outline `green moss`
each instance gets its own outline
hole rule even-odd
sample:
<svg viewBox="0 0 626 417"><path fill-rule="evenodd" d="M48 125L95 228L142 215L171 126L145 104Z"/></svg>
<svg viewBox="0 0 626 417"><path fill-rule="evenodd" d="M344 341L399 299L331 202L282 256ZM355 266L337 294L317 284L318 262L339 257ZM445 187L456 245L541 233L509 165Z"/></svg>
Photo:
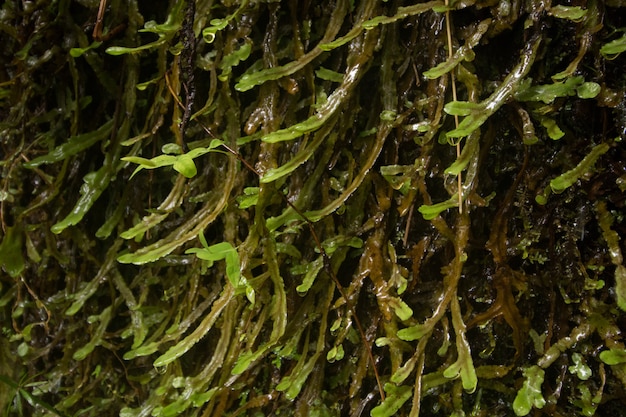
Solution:
<svg viewBox="0 0 626 417"><path fill-rule="evenodd" d="M173 1L156 4L113 0L101 12L103 35L98 41L90 35L99 3L68 1L25 5L12 0L0 6L0 267L0 317L3 321L0 349L0 405L3 415L186 415L411 415L530 414L543 407L556 414L609 415L626 379L619 311L626 305L626 277L619 237L624 233L624 95L626 83L619 13L603 12L597 1L581 7L536 2L431 2L323 1L319 2ZM570 358L565 374L558 369L562 357ZM558 396L544 387L562 386Z"/></svg>

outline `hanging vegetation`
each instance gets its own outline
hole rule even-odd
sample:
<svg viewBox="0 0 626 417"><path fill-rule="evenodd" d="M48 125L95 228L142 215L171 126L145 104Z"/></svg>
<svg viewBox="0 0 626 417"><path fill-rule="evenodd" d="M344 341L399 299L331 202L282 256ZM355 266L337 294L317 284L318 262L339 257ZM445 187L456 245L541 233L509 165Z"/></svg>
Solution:
<svg viewBox="0 0 626 417"><path fill-rule="evenodd" d="M626 349L621 331L626 328L626 266L624 259L626 228L626 25L623 1L548 2L535 0L383 1L125 0L5 1L0 8L0 195L0 406L4 416L86 416L403 416L618 415L626 404Z"/></svg>

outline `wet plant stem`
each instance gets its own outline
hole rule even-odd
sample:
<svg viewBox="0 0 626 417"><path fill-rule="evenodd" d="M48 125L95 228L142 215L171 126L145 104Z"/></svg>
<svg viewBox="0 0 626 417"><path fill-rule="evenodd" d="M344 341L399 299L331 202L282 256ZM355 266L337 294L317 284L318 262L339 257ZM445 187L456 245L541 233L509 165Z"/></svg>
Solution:
<svg viewBox="0 0 626 417"><path fill-rule="evenodd" d="M445 19L446 21L446 28L448 51L448 58L453 59L453 48L451 30L451 19L449 10L447 10ZM463 214L462 197L462 176L460 172L457 175L458 199L458 209L460 214ZM457 102L457 95L454 71L450 72L453 101ZM461 155L461 149L460 145L461 139L456 142L456 154L458 160ZM455 128L459 128L459 120L458 115L454 115L455 124ZM445 5L449 6L449 0L445 0Z"/></svg>

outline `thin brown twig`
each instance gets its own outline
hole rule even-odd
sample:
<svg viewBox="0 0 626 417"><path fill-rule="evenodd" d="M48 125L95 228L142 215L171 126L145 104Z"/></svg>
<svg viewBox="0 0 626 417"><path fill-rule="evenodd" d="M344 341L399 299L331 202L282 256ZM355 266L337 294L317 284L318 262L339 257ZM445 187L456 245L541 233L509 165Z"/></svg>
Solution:
<svg viewBox="0 0 626 417"><path fill-rule="evenodd" d="M446 10L446 28L448 51L448 57L450 60L453 56L452 48L453 48L451 32L451 19L449 10ZM463 214L462 185L462 174L459 172L457 176L458 201L459 213ZM457 95L454 69L450 72L453 101L457 101ZM457 159L461 156L460 138L456 143L456 153ZM455 128L458 128L459 124L459 120L458 115L454 114ZM445 5L449 6L449 0L445 0Z"/></svg>

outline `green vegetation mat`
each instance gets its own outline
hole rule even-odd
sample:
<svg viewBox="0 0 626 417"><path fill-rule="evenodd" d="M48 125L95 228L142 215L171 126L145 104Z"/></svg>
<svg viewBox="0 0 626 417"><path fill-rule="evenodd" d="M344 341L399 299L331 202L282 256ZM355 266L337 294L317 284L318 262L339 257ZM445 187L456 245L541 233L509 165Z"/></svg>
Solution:
<svg viewBox="0 0 626 417"><path fill-rule="evenodd" d="M0 411L3 416L514 416L620 416L626 405L626 266L624 262L626 223L626 4L622 0L565 2L532 0L402 1L107 0L5 0L0 7Z"/></svg>

